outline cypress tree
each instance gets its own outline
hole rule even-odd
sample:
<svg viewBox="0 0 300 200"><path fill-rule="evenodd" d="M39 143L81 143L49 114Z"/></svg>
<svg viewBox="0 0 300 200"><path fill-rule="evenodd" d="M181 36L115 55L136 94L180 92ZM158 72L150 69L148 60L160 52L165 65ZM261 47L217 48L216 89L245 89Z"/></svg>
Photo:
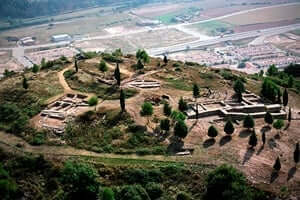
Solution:
<svg viewBox="0 0 300 200"><path fill-rule="evenodd" d="M294 160L297 165L298 163L300 158L300 154L299 143L297 143L296 146L294 153Z"/></svg>
<svg viewBox="0 0 300 200"><path fill-rule="evenodd" d="M253 132L250 137L249 140L248 144L252 147L251 148L255 147L257 144L257 137L255 132Z"/></svg>
<svg viewBox="0 0 300 200"><path fill-rule="evenodd" d="M166 65L168 63L168 59L166 55L164 55L164 59L163 60Z"/></svg>
<svg viewBox="0 0 300 200"><path fill-rule="evenodd" d="M273 166L274 170L279 171L281 169L281 165L279 157L278 156Z"/></svg>
<svg viewBox="0 0 300 200"><path fill-rule="evenodd" d="M214 126L210 126L208 130L208 135L209 137L213 137L213 138L217 136L218 135L218 131Z"/></svg>
<svg viewBox="0 0 300 200"><path fill-rule="evenodd" d="M292 119L292 112L291 108L289 108L288 119L289 124L290 123Z"/></svg>
<svg viewBox="0 0 300 200"><path fill-rule="evenodd" d="M249 128L254 128L255 124L255 123L252 116L248 115L244 118L244 120L243 124L244 128L251 129Z"/></svg>
<svg viewBox="0 0 300 200"><path fill-rule="evenodd" d="M200 91L199 88L197 84L194 84L193 87L193 97L195 98L196 106L196 117L198 120L198 112L199 114L198 107L197 99L200 95Z"/></svg>
<svg viewBox="0 0 300 200"><path fill-rule="evenodd" d="M283 104L285 108L288 104L288 92L286 88L285 89L283 95Z"/></svg>
<svg viewBox="0 0 300 200"><path fill-rule="evenodd" d="M123 90L121 88L120 95L120 102L121 112L124 112L125 110L125 94Z"/></svg>
<svg viewBox="0 0 300 200"><path fill-rule="evenodd" d="M225 125L224 128L224 132L229 135L233 134L235 129L231 121L232 120L228 120Z"/></svg>
<svg viewBox="0 0 300 200"><path fill-rule="evenodd" d="M75 62L74 60L75 64L75 71L78 72L78 64L76 56L75 58Z"/></svg>
<svg viewBox="0 0 300 200"><path fill-rule="evenodd" d="M168 132L170 129L170 120L167 118L160 121L160 128L166 132Z"/></svg>
<svg viewBox="0 0 300 200"><path fill-rule="evenodd" d="M24 75L23 77L23 83L22 81L23 88L27 90L29 86L27 79Z"/></svg>
<svg viewBox="0 0 300 200"><path fill-rule="evenodd" d="M172 112L172 108L171 107L168 103L164 103L163 111L165 116L170 116Z"/></svg>
<svg viewBox="0 0 300 200"><path fill-rule="evenodd" d="M264 118L265 122L270 125L273 124L273 117L270 112L267 112Z"/></svg>
<svg viewBox="0 0 300 200"><path fill-rule="evenodd" d="M266 137L265 132L262 132L262 138L263 146L264 146L266 141Z"/></svg>
<svg viewBox="0 0 300 200"><path fill-rule="evenodd" d="M182 112L186 111L188 108L187 104L182 97L181 97L178 103L178 109Z"/></svg>
<svg viewBox="0 0 300 200"><path fill-rule="evenodd" d="M120 74L119 63L117 63L116 68L114 72L114 76L117 82L117 85L120 86L120 83L121 79Z"/></svg>

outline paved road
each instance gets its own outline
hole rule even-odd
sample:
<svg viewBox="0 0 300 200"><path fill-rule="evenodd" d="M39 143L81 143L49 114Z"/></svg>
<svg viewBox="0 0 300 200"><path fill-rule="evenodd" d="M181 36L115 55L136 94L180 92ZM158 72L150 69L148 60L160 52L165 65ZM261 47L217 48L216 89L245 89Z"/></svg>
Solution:
<svg viewBox="0 0 300 200"><path fill-rule="evenodd" d="M300 24L293 24L293 25L271 28L259 30L233 34L227 35L223 37L214 37L213 39L205 40L199 40L182 44L175 45L167 47L158 48L152 49L148 49L149 54L153 56L156 56L161 55L165 53L169 53L183 51L189 49L197 48L198 47L211 45L226 41L239 40L253 37L264 36L268 36L275 35L287 32L298 29L300 29Z"/></svg>

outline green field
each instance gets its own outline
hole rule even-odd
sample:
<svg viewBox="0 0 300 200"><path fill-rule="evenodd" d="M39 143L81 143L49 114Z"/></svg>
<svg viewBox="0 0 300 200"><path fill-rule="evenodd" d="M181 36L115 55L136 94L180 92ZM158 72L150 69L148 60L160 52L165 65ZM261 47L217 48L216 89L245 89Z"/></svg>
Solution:
<svg viewBox="0 0 300 200"><path fill-rule="evenodd" d="M212 21L201 23L196 24L189 26L190 28L195 29L200 32L207 35L214 36L218 35L223 32L225 32L233 28L233 25L232 25L228 23L216 20Z"/></svg>

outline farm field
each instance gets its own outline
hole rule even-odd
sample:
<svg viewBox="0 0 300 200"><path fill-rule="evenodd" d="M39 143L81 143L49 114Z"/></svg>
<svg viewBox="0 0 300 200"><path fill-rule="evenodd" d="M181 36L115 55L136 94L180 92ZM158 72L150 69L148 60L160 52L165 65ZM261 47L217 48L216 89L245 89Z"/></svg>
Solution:
<svg viewBox="0 0 300 200"><path fill-rule="evenodd" d="M219 35L222 32L226 33L225 32L230 30L234 27L232 24L225 22L217 20L213 20L215 21L211 21L202 23L194 24L187 27L193 29L195 29L194 30L206 35L213 36Z"/></svg>
<svg viewBox="0 0 300 200"><path fill-rule="evenodd" d="M176 29L163 29L165 30L149 31L144 33L140 33L119 37L114 37L109 40L105 39L88 41L78 42L75 43L75 46L81 48L85 50L90 50L105 51L103 50L111 51L120 48L125 52L134 52L140 48L156 48L160 47L173 45L185 42L195 41L197 38L182 32Z"/></svg>
<svg viewBox="0 0 300 200"><path fill-rule="evenodd" d="M284 6L267 8L253 11L249 11L248 13L245 13L233 16L225 17L227 18L222 19L222 21L235 25L243 25L252 24L265 23L278 21L289 20L300 18L300 14L299 9L300 9L300 5L282 5Z"/></svg>
<svg viewBox="0 0 300 200"><path fill-rule="evenodd" d="M15 46L15 42L8 42L6 38L8 36L20 38L31 36L29 37L36 37L38 43L36 44L49 43L52 35L61 34L68 34L72 36L77 35L88 35L92 36L97 35L104 35L108 33L103 29L110 27L118 25L124 25L122 26L130 25L134 24L134 19L126 14L117 14L110 16L101 16L97 17L97 16L82 18L76 20L72 20L54 24L53 25L47 24L42 25L38 25L31 27L26 27L4 31L0 32L0 47Z"/></svg>

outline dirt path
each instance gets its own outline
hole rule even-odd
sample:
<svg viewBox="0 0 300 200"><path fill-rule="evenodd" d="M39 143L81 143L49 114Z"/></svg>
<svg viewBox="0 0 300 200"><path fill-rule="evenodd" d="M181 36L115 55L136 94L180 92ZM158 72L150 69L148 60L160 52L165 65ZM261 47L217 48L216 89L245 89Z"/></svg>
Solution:
<svg viewBox="0 0 300 200"><path fill-rule="evenodd" d="M97 153L85 150L77 149L72 147L66 146L50 146L46 145L36 146L32 146L22 139L11 134L8 134L0 131L0 146L13 149L17 149L24 152L28 153L37 154L49 155L58 156L83 156L94 157L111 158L134 159L148 160L163 161L176 161L181 162L179 158L180 157L176 157L156 156L153 155L149 156L139 156L134 154L130 155L106 154L108 153ZM15 147L19 144L23 145L22 146L22 148L19 148Z"/></svg>

